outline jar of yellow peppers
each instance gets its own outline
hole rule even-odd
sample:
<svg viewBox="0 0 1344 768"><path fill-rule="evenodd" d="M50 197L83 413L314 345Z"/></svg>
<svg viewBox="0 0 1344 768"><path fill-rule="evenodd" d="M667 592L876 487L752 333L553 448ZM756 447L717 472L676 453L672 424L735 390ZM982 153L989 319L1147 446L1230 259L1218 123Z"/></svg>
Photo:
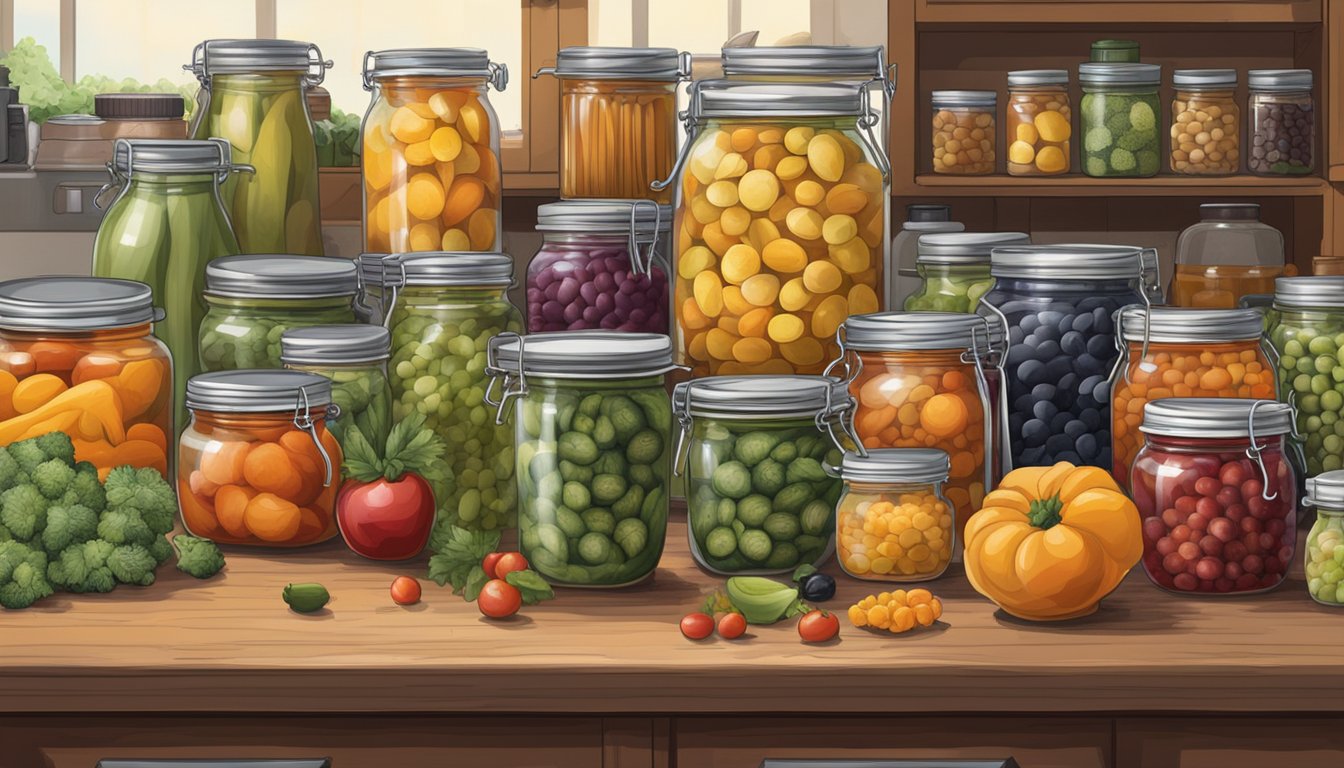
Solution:
<svg viewBox="0 0 1344 768"><path fill-rule="evenodd" d="M1008 73L1008 100L1005 118L1008 146L1008 174L1016 176L1037 176L1066 174L1070 171L1071 106L1068 92L1069 76L1067 70L1021 70Z"/></svg>
<svg viewBox="0 0 1344 768"><path fill-rule="evenodd" d="M925 581L942 575L951 560L955 536L954 518L951 505L941 492L950 468L948 454L938 449L881 449L844 453L838 472L845 485L837 506L837 553L842 569L849 575L863 579L904 582Z"/></svg>

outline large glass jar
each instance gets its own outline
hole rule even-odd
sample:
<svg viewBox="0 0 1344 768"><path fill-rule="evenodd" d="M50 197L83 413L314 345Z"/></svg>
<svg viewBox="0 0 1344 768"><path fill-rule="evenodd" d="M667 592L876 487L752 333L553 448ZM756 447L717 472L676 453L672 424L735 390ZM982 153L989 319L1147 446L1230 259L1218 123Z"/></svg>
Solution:
<svg viewBox="0 0 1344 768"><path fill-rule="evenodd" d="M350 430L358 430L371 446L380 449L385 445L391 426L391 393L388 376L390 331L380 325L344 324L297 328L285 331L281 338L281 360L286 368L319 374L332 381L332 403L339 409L340 417L329 424L328 428L345 450L345 437Z"/></svg>
<svg viewBox="0 0 1344 768"><path fill-rule="evenodd" d="M997 93L990 91L945 90L931 92L932 122L932 167L935 174L986 175L994 173L996 166L996 127Z"/></svg>
<svg viewBox="0 0 1344 768"><path fill-rule="evenodd" d="M1252 203L1213 203L1200 205L1200 222L1182 231L1177 240L1177 255L1171 286L1171 302L1177 306L1230 308L1237 306L1245 295L1272 293L1276 277L1296 275L1295 265L1285 265L1284 238L1278 230L1261 222L1259 205Z"/></svg>
<svg viewBox="0 0 1344 768"><path fill-rule="evenodd" d="M1236 69L1199 69L1195 70L1176 70L1172 77L1176 91L1172 106L1170 169L1175 173L1189 175L1234 175L1240 167L1240 108L1234 94L1237 81Z"/></svg>
<svg viewBox="0 0 1344 768"><path fill-rule="evenodd" d="M490 86L501 92L508 83L507 66L491 62L486 51L473 48L390 49L366 53L363 68L363 86L374 94L362 126L363 227L366 250L376 252L497 251L501 248L500 186L501 174L499 122L487 96Z"/></svg>
<svg viewBox="0 0 1344 768"><path fill-rule="evenodd" d="M186 532L221 543L291 548L332 539L338 532L334 512L343 453L325 423L336 415L331 405L331 382L322 376L297 371L245 370L201 374L188 381L185 400L192 419L179 439L177 470L178 499Z"/></svg>
<svg viewBox="0 0 1344 768"><path fill-rule="evenodd" d="M1308 592L1316 602L1330 606L1344 605L1344 471L1332 471L1306 480L1307 496L1303 501L1304 506L1315 507L1316 518L1307 537L1305 557L1305 572Z"/></svg>
<svg viewBox="0 0 1344 768"><path fill-rule="evenodd" d="M996 284L981 300L982 310L1000 319L1009 339L1003 367L1006 384L1007 448L1012 467L1049 466L1061 460L1111 469L1110 373L1118 356L1113 316L1120 307L1137 303L1158 303L1156 252L1128 246L1094 245L1034 245L993 249L990 268Z"/></svg>
<svg viewBox="0 0 1344 768"><path fill-rule="evenodd" d="M1070 171L1071 155L1072 114L1068 90L1069 75L1067 70L1022 70L1008 73L1008 98L1005 121L1008 149L1008 174L1016 176L1041 176L1065 174Z"/></svg>
<svg viewBox="0 0 1344 768"><path fill-rule="evenodd" d="M38 277L0 282L0 446L59 430L70 436L75 448L75 460L94 463L103 479L114 466L152 467L168 478L168 445L173 434L173 369L168 349L152 332L152 324L164 317L154 306L150 287L131 281L81 277Z"/></svg>
<svg viewBox="0 0 1344 768"><path fill-rule="evenodd" d="M498 423L512 417L517 451L516 473L520 511L520 549L534 567L551 583L569 586L613 587L637 583L654 573L666 540L671 446L671 406L663 378L673 368L670 338L660 335L593 331L574 331L554 334L499 335L490 342L491 390L499 389Z"/></svg>
<svg viewBox="0 0 1344 768"><path fill-rule="evenodd" d="M877 311L888 242L889 165L871 132L875 119L860 86L830 83L811 84L702 81L695 86L690 109L693 132L678 165L676 306L679 332L678 356L696 376L754 374L819 374L835 351L833 332L849 314Z"/></svg>
<svg viewBox="0 0 1344 768"><path fill-rule="evenodd" d="M1143 520L1144 571L1156 585L1173 592L1210 594L1247 593L1269 590L1283 582L1292 563L1296 534L1296 473L1284 450L1284 436L1292 430L1292 412L1290 406L1261 399L1159 399L1146 404L1141 428L1148 441L1136 458L1132 476L1132 495Z"/></svg>
<svg viewBox="0 0 1344 768"><path fill-rule="evenodd" d="M204 299L208 309L199 329L199 361L203 371L266 368L281 368L281 336L288 328L354 322L353 299L358 289L355 263L347 259L321 257L248 255L219 259L206 266Z"/></svg>
<svg viewBox="0 0 1344 768"><path fill-rule="evenodd" d="M650 183L669 177L675 160L677 140L677 85L690 76L690 56L669 48L582 47L563 47L557 54L555 67L542 67L536 75L553 74L561 83L560 195L562 199L589 198L651 199L663 203L671 202L671 189L653 190Z"/></svg>
<svg viewBox="0 0 1344 768"><path fill-rule="evenodd" d="M950 469L947 453L936 449L873 449L863 454L846 452L837 470L845 485L837 507L837 559L846 574L861 579L897 582L915 582L933 579L943 574L952 558L957 534L951 505L942 490Z"/></svg>
<svg viewBox="0 0 1344 768"><path fill-rule="evenodd" d="M515 526L517 509L512 432L496 423L487 400L487 346L493 336L522 332L522 316L506 295L513 281L513 259L506 254L436 253L396 255L384 263L383 282L373 284L386 296L392 355L390 366L394 420L401 420L415 411L426 416L426 424L444 440L447 449L442 459L456 480L452 487L436 489L440 523L476 530L498 530Z"/></svg>
<svg viewBox="0 0 1344 768"><path fill-rule="evenodd" d="M990 272L990 252L994 247L1027 244L1030 240L1026 233L963 233L931 234L920 237L918 244L917 270L922 282L918 291L907 298L904 307L905 311L928 311L974 313L978 307L980 298L988 291L993 282Z"/></svg>
<svg viewBox="0 0 1344 768"><path fill-rule="evenodd" d="M1279 278L1276 282L1272 313L1267 335L1278 356L1279 399L1295 406L1297 432L1302 435L1307 475L1312 476L1344 467L1344 277L1314 276Z"/></svg>
<svg viewBox="0 0 1344 768"><path fill-rule="evenodd" d="M1082 157L1084 174L1095 177L1152 177L1161 169L1158 123L1162 115L1159 97L1161 74L1160 65L1129 63L1086 62L1079 65L1079 80L1084 94L1080 103L1083 140Z"/></svg>
<svg viewBox="0 0 1344 768"><path fill-rule="evenodd" d="M922 284L917 267L918 240L926 234L961 232L965 230L965 225L951 220L950 206L929 204L911 204L906 206L906 220L893 237L889 255L890 260L884 267L887 282L883 310L901 310L907 298L918 290Z"/></svg>
<svg viewBox="0 0 1344 768"><path fill-rule="evenodd" d="M1263 315L1255 309L1224 309L1202 310L1132 305L1121 309L1116 320L1121 354L1110 378L1111 398L1112 475L1122 488L1129 489L1131 464L1145 442L1140 427L1146 402L1165 398L1213 398L1276 399L1275 368L1267 343L1262 342Z"/></svg>
<svg viewBox="0 0 1344 768"><path fill-rule="evenodd" d="M669 334L670 301L666 253L671 249L672 207L639 200L571 200L539 205L536 229L543 233L543 243L529 265L527 277L527 328L530 333L572 330L597 329Z"/></svg>
<svg viewBox="0 0 1344 768"><path fill-rule="evenodd" d="M1301 175L1315 171L1315 131L1316 123L1313 93L1313 72L1307 69L1278 69L1274 70L1249 70L1248 75L1251 146L1247 162L1248 171L1258 175Z"/></svg>
<svg viewBox="0 0 1344 768"><path fill-rule="evenodd" d="M839 437L850 428L854 404L843 381L821 377L776 376L768 377L709 377L677 385L672 399L680 427L674 473L687 476L688 530L692 554L701 566L719 575L791 573L800 564L819 566L833 554L834 510L840 491L840 480L827 474L826 467L839 464L842 451L856 442Z"/></svg>
<svg viewBox="0 0 1344 768"><path fill-rule="evenodd" d="M323 60L317 45L289 40L255 39L216 39L196 45L190 66L201 86L190 132L194 139L221 138L230 142L233 163L251 165L256 172L225 181L222 194L242 253L276 253L322 255L317 155L312 121L307 106L307 92L321 83L332 62Z"/></svg>

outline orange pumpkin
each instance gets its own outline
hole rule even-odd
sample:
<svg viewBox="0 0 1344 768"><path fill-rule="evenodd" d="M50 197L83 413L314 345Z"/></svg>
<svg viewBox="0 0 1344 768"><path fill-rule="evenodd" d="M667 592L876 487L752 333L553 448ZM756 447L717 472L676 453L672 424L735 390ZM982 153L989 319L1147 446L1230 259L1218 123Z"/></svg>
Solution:
<svg viewBox="0 0 1344 768"><path fill-rule="evenodd" d="M1035 621L1063 620L1094 613L1101 599L1114 590L1141 557L1143 547L1139 512L1105 470L1062 462L1050 467L1030 467L1011 471L966 524L964 562L968 579L974 588L1012 616Z"/></svg>

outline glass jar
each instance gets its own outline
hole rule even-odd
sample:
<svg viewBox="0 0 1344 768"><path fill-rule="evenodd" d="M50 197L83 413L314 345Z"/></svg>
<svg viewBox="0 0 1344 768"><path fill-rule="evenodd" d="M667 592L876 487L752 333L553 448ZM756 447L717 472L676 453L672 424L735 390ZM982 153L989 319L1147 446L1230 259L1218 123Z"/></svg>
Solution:
<svg viewBox="0 0 1344 768"><path fill-rule="evenodd" d="M556 57L556 67L543 67L533 76L554 75L561 83L560 195L562 199L593 198L650 199L662 203L671 203L671 189L653 190L650 183L669 177L675 160L677 141L677 84L690 77L690 56L671 48L581 47L562 47Z"/></svg>
<svg viewBox="0 0 1344 768"><path fill-rule="evenodd" d="M339 409L340 417L327 426L345 450L345 436L349 430L358 430L371 446L380 449L385 445L391 426L391 393L387 369L388 365L390 334L385 327L365 324L346 324L297 328L285 331L281 338L281 360L286 368L319 374L332 381L332 403Z"/></svg>
<svg viewBox="0 0 1344 768"><path fill-rule="evenodd" d="M990 268L996 284L981 300L984 311L1000 319L1008 337L1004 364L1007 449L1013 467L1050 466L1062 460L1111 470L1110 375L1118 355L1113 317L1118 308L1131 304L1159 303L1156 251L1127 246L1099 245L1033 245L993 249Z"/></svg>
<svg viewBox="0 0 1344 768"><path fill-rule="evenodd" d="M266 368L281 368L281 336L288 328L355 322L352 301L358 290L356 267L351 260L339 258L293 256L247 255L218 259L207 266L204 295L207 311L199 329L199 361L203 371Z"/></svg>
<svg viewBox="0 0 1344 768"><path fill-rule="evenodd" d="M1202 310L1132 305L1119 309L1116 321L1121 354L1110 377L1111 403L1112 475L1121 488L1129 489L1131 465L1145 441L1140 429L1145 403L1164 398L1211 398L1276 399L1275 368L1268 345L1262 341L1263 314L1255 309L1224 309Z"/></svg>
<svg viewBox="0 0 1344 768"><path fill-rule="evenodd" d="M673 369L670 338L660 335L591 331L520 336L511 333L495 337L489 343L491 391L499 384L498 423L503 424L512 413L517 454L516 474L520 509L520 549L534 568L552 583L569 586L614 587L638 583L653 573L660 558L666 535L669 499L671 408L664 375Z"/></svg>
<svg viewBox="0 0 1344 768"><path fill-rule="evenodd" d="M674 173L680 182L677 209L677 279L674 292L678 323L678 358L692 369L693 376L756 374L819 374L835 351L833 332L850 313L877 312L887 258L890 167L871 131L876 120L859 86L831 83L814 84L701 81L695 84L689 111L693 133Z"/></svg>
<svg viewBox="0 0 1344 768"><path fill-rule="evenodd" d="M1194 69L1174 71L1173 84L1176 91L1172 106L1170 169L1175 173L1187 175L1233 175L1240 168L1240 107L1234 95L1237 79L1236 69Z"/></svg>
<svg viewBox="0 0 1344 768"><path fill-rule="evenodd" d="M957 536L949 501L942 493L949 472L949 460L945 451L923 448L870 450L864 455L846 451L837 470L845 485L837 507L837 559L845 573L859 579L896 582L918 582L937 578L944 573L952 557Z"/></svg>
<svg viewBox="0 0 1344 768"><path fill-rule="evenodd" d="M529 265L527 279L528 333L573 330L598 329L668 334L670 302L666 253L671 246L672 207L639 200L572 200L539 205L536 229L543 233L543 243Z"/></svg>
<svg viewBox="0 0 1344 768"><path fill-rule="evenodd" d="M242 252L323 255L315 133L307 104L307 93L322 82L332 62L323 60L319 48L311 43L268 39L216 39L197 44L188 67L201 83L190 133L194 139L221 138L230 142L233 164L253 166L253 173L224 181L222 195Z"/></svg>
<svg viewBox="0 0 1344 768"><path fill-rule="evenodd" d="M296 547L325 541L338 535L334 512L343 453L325 423L338 416L331 404L331 382L322 376L305 372L245 370L200 374L187 382L186 403L192 418L178 442L177 489L183 522L189 534L222 543L282 547Z"/></svg>
<svg viewBox="0 0 1344 768"><path fill-rule="evenodd" d="M94 463L103 479L113 467L125 465L154 469L168 479L168 444L173 432L173 370L168 348L151 332L152 325L164 317L154 306L151 289L144 284L122 280L80 277L38 277L0 282L0 422L0 446L58 431L68 434L75 446L75 460Z"/></svg>
<svg viewBox="0 0 1344 768"><path fill-rule="evenodd" d="M966 175L986 175L994 173L996 166L996 135L995 114L997 110L997 93L990 91L943 90L931 92L932 120L932 168L935 173Z"/></svg>
<svg viewBox="0 0 1344 768"><path fill-rule="evenodd" d="M840 493L840 480L827 474L825 466L839 464L846 443L835 432L849 430L854 403L841 380L820 377L777 376L767 377L710 377L677 385L673 395L674 413L680 424L673 474L687 476L688 531L692 555L703 568L720 575L790 573L801 564L821 565L833 555L834 509ZM849 436L849 448L857 443Z"/></svg>
<svg viewBox="0 0 1344 768"><path fill-rule="evenodd" d="M1261 222L1259 205L1252 203L1214 203L1200 205L1200 222L1182 231L1178 238L1176 262L1171 287L1171 302L1179 306L1219 308L1235 308L1245 295L1272 293L1275 278L1297 274L1296 266L1285 265L1284 238L1278 230Z"/></svg>
<svg viewBox="0 0 1344 768"><path fill-rule="evenodd" d="M1302 435L1307 477L1344 468L1344 277L1313 277L1278 278L1267 337L1278 354L1278 399L1295 406L1297 432Z"/></svg>
<svg viewBox="0 0 1344 768"><path fill-rule="evenodd" d="M1263 400L1190 398L1154 400L1145 406L1141 428L1148 440L1134 462L1131 492L1143 521L1144 569L1150 580L1170 592L1207 594L1252 593L1274 588L1285 579L1292 562L1296 535L1296 472L1284 453L1284 436L1292 430L1292 409L1284 404Z"/></svg>
<svg viewBox="0 0 1344 768"><path fill-rule="evenodd" d="M921 281L917 267L918 241L925 234L961 232L965 230L965 225L951 220L950 205L911 204L906 206L906 220L893 238L889 254L891 261L885 265L887 284L885 295L884 310L898 310L903 308L908 297L920 289Z"/></svg>
<svg viewBox="0 0 1344 768"><path fill-rule="evenodd" d="M385 272L375 287L385 294L389 311L385 324L391 331L392 357L390 363L393 419L399 421L415 411L425 415L427 427L436 431L448 446L441 460L453 471L454 487L436 489L440 523L476 530L499 530L516 525L517 495L514 478L514 449L511 430L495 423L486 399L489 375L486 369L488 340L498 335L522 332L522 316L506 295L513 281L513 259L505 254L439 253L396 255L384 263Z"/></svg>
<svg viewBox="0 0 1344 768"><path fill-rule="evenodd" d="M1307 496L1303 501L1304 506L1315 507L1316 519L1306 539L1305 572L1308 593L1316 602L1330 606L1344 605L1344 471L1332 471L1306 480Z"/></svg>
<svg viewBox="0 0 1344 768"><path fill-rule="evenodd" d="M1272 69L1268 70L1249 70L1248 75L1248 105L1252 145L1247 162L1248 171L1258 175L1305 175L1315 171L1315 117L1312 71L1307 69Z"/></svg>
<svg viewBox="0 0 1344 768"><path fill-rule="evenodd" d="M1136 63L1140 62L1140 47L1137 42L1128 40L1111 39L1095 40L1090 46L1090 62Z"/></svg>
<svg viewBox="0 0 1344 768"><path fill-rule="evenodd" d="M1079 80L1084 94L1081 101L1081 129L1083 133L1082 169L1086 175L1094 177L1152 177L1161 169L1158 122L1161 116L1159 89L1161 78L1160 66L1151 64L1087 62L1079 65Z"/></svg>
<svg viewBox="0 0 1344 768"><path fill-rule="evenodd" d="M929 311L975 313L981 297L988 291L993 282L990 272L990 253L993 247L1028 244L1030 239L1026 233L966 233L932 234L920 237L918 244L917 270L922 282L918 291L906 299L904 307L905 311Z"/></svg>
<svg viewBox="0 0 1344 768"><path fill-rule="evenodd" d="M1022 70L1008 73L1008 101L1005 118L1008 144L1008 174L1016 176L1048 176L1069 173L1071 161L1072 112L1068 90L1069 75L1067 70Z"/></svg>
<svg viewBox="0 0 1344 768"><path fill-rule="evenodd" d="M502 92L508 83L508 67L490 61L487 51L474 48L391 49L364 54L363 85L374 94L364 118L361 135L365 250L377 252L496 251L501 249L500 182L502 175L499 122L487 95L490 87Z"/></svg>

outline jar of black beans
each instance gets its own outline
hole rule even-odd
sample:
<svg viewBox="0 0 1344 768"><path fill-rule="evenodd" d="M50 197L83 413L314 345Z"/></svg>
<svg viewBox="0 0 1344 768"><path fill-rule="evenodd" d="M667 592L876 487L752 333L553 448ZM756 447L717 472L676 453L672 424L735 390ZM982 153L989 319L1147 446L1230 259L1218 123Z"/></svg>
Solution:
<svg viewBox="0 0 1344 768"><path fill-rule="evenodd" d="M1315 119L1311 70L1289 70L1253 70L1248 73L1251 146L1247 158L1248 168L1252 173L1262 175L1300 175L1314 171Z"/></svg>

